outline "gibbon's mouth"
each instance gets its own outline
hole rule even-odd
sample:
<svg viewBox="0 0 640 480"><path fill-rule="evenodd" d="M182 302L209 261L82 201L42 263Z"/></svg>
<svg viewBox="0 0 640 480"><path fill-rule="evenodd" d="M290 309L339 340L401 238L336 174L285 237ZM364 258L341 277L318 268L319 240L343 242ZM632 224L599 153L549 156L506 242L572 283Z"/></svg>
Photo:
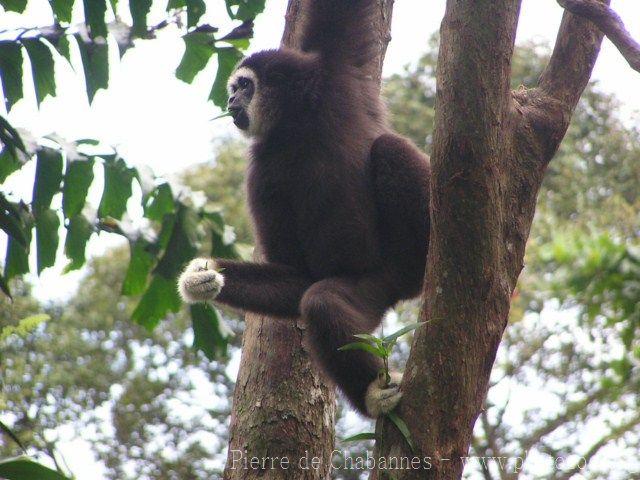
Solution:
<svg viewBox="0 0 640 480"><path fill-rule="evenodd" d="M233 119L234 125L242 130L246 130L249 126L249 119L244 109L229 109Z"/></svg>

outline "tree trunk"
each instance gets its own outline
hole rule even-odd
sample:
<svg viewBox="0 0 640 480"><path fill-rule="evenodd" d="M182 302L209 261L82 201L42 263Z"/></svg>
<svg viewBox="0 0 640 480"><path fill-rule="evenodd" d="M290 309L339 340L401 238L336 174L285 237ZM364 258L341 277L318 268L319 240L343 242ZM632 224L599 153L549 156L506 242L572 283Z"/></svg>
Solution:
<svg viewBox="0 0 640 480"><path fill-rule="evenodd" d="M294 322L248 314L243 338L240 368L234 394L231 418L229 448L224 478L231 480L243 480L326 479L330 478L331 456L334 446L334 416L335 400L334 389L328 385L312 363L303 341L305 327L301 319ZM382 64L388 41L393 0L376 0L380 6L380 14L372 27L379 33L381 54L369 64L372 77L380 81ZM289 0L282 45L293 48L297 47L304 32L304 23L301 14L305 6L305 0Z"/></svg>
<svg viewBox="0 0 640 480"><path fill-rule="evenodd" d="M423 313L424 327L417 330L401 387L405 394L398 413L408 425L415 448L414 452L392 422L380 420L375 458L382 462L372 478L415 479L460 479L475 423L482 407L498 345L507 322L511 295L523 265L524 250L535 208L536 197L546 169L566 131L573 110L589 78L603 37L592 24L566 12L551 60L537 87L509 92L510 66L521 0L448 0L442 25L437 73L436 119L432 165L430 217L431 227Z"/></svg>

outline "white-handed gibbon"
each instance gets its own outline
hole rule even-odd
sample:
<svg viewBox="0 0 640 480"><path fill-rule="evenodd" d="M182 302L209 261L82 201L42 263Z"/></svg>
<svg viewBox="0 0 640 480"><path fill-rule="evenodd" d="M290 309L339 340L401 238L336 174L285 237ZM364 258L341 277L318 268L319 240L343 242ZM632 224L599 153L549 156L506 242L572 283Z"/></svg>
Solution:
<svg viewBox="0 0 640 480"><path fill-rule="evenodd" d="M379 374L382 368L380 359L364 351L339 351L339 347L356 340L354 334L371 332L378 327L385 312L397 302L418 295L422 289L429 238L429 160L410 141L390 131L377 84L362 68L379 51L371 24L376 0L315 0L308 3L303 44L300 50L281 49L258 52L241 61L229 81L229 108L236 126L252 138L251 157L247 175L248 199L258 244L266 260L262 262L196 259L187 268L179 280L179 289L186 302L215 301L248 311L284 318L303 317L308 325L308 343L317 362L360 412L375 417L394 408L400 399L400 376L395 374L389 384Z"/></svg>

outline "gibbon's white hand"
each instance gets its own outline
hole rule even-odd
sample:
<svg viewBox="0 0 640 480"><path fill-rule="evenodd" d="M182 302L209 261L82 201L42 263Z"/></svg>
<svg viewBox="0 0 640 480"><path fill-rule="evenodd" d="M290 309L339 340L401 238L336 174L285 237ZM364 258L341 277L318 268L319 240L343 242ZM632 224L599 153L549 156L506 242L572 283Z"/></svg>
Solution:
<svg viewBox="0 0 640 480"><path fill-rule="evenodd" d="M402 378L402 374L398 372L390 372L391 381L386 385L386 380L384 375L379 375L379 377L370 384L366 392L365 401L367 412L371 417L376 418L393 410L397 405L402 397L402 393L399 388Z"/></svg>
<svg viewBox="0 0 640 480"><path fill-rule="evenodd" d="M191 303L206 302L215 299L222 289L224 285L224 276L216 270L216 265L214 260L206 258L198 258L191 261L180 276L178 282L178 290L181 297L186 303Z"/></svg>

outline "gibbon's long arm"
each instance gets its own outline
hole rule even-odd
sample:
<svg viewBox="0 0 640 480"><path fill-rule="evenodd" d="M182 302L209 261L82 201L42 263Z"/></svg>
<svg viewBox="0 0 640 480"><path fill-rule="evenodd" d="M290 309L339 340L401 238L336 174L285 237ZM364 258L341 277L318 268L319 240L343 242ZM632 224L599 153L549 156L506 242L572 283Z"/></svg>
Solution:
<svg viewBox="0 0 640 480"><path fill-rule="evenodd" d="M224 277L224 286L215 300L233 307L257 313L287 318L293 318L300 316L300 301L305 291L313 282L297 272L294 268L284 265L269 263L245 262L220 259L216 259L216 265Z"/></svg>
<svg viewBox="0 0 640 480"><path fill-rule="evenodd" d="M321 56L325 69L339 73L343 68L350 67L361 68L377 55L378 44L373 23L375 16L376 0L309 0L306 4L304 29L301 50L308 52L318 52Z"/></svg>

